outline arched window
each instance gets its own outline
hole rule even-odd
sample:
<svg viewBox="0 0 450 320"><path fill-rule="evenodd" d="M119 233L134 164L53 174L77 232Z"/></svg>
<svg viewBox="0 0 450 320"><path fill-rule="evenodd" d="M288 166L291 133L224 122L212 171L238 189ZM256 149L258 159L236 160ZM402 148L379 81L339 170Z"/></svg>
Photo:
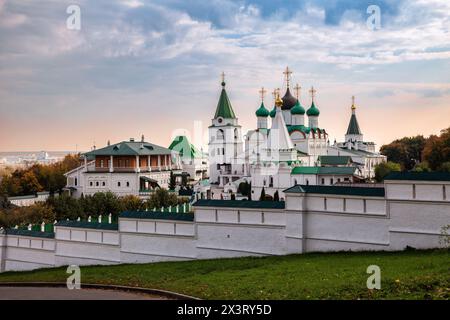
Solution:
<svg viewBox="0 0 450 320"><path fill-rule="evenodd" d="M294 185L297 185L298 183L297 179L294 179Z"/></svg>
<svg viewBox="0 0 450 320"><path fill-rule="evenodd" d="M273 177L270 177L269 187L273 187L273 183L274 181Z"/></svg>
<svg viewBox="0 0 450 320"><path fill-rule="evenodd" d="M236 141L239 137L238 130L236 127L234 130L234 138Z"/></svg>
<svg viewBox="0 0 450 320"><path fill-rule="evenodd" d="M224 140L225 138L224 131L221 129L220 128L217 132L217 139L220 140Z"/></svg>

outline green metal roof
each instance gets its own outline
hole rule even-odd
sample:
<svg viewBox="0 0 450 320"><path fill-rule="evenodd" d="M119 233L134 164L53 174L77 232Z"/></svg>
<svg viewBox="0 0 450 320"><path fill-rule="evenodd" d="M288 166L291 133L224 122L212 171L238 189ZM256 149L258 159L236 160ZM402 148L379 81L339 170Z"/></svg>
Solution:
<svg viewBox="0 0 450 320"><path fill-rule="evenodd" d="M221 93L214 118L216 119L220 117L225 118L230 118L235 119L236 117L225 89L225 84L223 81L222 86L223 87Z"/></svg>
<svg viewBox="0 0 450 320"><path fill-rule="evenodd" d="M285 202L281 201L280 202L272 201L256 201L234 200L199 200L193 204L196 207L211 207L234 208L242 208L265 209L285 209Z"/></svg>
<svg viewBox="0 0 450 320"><path fill-rule="evenodd" d="M270 117L273 118L276 116L276 108L277 108L275 105L274 107L270 112Z"/></svg>
<svg viewBox="0 0 450 320"><path fill-rule="evenodd" d="M270 113L265 107L263 102L262 102L260 107L259 108L256 112L257 113L255 113L257 117L267 117L271 114Z"/></svg>
<svg viewBox="0 0 450 320"><path fill-rule="evenodd" d="M320 111L319 110L315 105L314 101L313 101L310 108L307 111L307 115L310 116L318 116L320 115Z"/></svg>
<svg viewBox="0 0 450 320"><path fill-rule="evenodd" d="M287 127L289 134L290 134L295 131L300 131L306 134L309 134L311 132L311 128L307 127L303 125L288 125Z"/></svg>
<svg viewBox="0 0 450 320"><path fill-rule="evenodd" d="M53 232L43 232L31 230L15 229L7 229L6 232L7 235L11 235L26 236L31 237L46 238L50 239L55 237L55 233Z"/></svg>
<svg viewBox="0 0 450 320"><path fill-rule="evenodd" d="M292 169L291 174L295 175L306 174L328 175L353 175L356 170L356 167L296 167Z"/></svg>
<svg viewBox="0 0 450 320"><path fill-rule="evenodd" d="M170 150L178 152L183 159L184 157L192 159L197 158L202 158L203 156L202 152L198 150L195 146L190 143L186 136L177 136L173 141L169 147Z"/></svg>
<svg viewBox="0 0 450 320"><path fill-rule="evenodd" d="M141 156L150 155L168 155L173 154L171 150L157 145L145 142L133 141L124 141L119 143L85 153L84 155L89 157L92 156L130 156L143 155Z"/></svg>
<svg viewBox="0 0 450 320"><path fill-rule="evenodd" d="M185 213L163 212L141 211L127 211L120 214L120 218L144 219L161 220L166 220L189 221L194 221L194 213Z"/></svg>
<svg viewBox="0 0 450 320"><path fill-rule="evenodd" d="M110 230L118 230L118 224L114 223L109 224L109 223L88 222L86 221L69 221L64 220L57 222L55 226L58 227L63 227L80 228L91 229Z"/></svg>
<svg viewBox="0 0 450 320"><path fill-rule="evenodd" d="M289 194L289 193L293 194L300 193L320 194L343 195L359 196L374 197L385 197L385 189L376 187L356 187L338 186L334 186L302 185L297 185L284 191L285 193Z"/></svg>
<svg viewBox="0 0 450 320"><path fill-rule="evenodd" d="M450 173L448 172L393 172L386 176L384 180L403 180L408 181L406 180L419 181L450 181Z"/></svg>
<svg viewBox="0 0 450 320"><path fill-rule="evenodd" d="M347 135L351 134L354 135L360 135L362 134L357 120L356 115L354 112L351 117L347 131Z"/></svg>
<svg viewBox="0 0 450 320"><path fill-rule="evenodd" d="M305 114L305 110L301 105L299 100L298 99L295 105L291 110L291 114L296 115L303 115Z"/></svg>
<svg viewBox="0 0 450 320"><path fill-rule="evenodd" d="M319 156L319 160L322 166L323 165L347 165L352 162L352 160L350 156Z"/></svg>

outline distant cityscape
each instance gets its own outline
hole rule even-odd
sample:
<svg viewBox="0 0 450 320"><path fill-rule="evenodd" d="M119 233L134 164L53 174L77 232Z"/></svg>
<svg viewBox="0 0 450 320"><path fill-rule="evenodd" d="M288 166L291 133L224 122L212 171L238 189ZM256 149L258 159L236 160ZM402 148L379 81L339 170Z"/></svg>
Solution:
<svg viewBox="0 0 450 320"><path fill-rule="evenodd" d="M57 162L61 160L67 155L77 153L73 151L54 151L50 152L44 151L30 151L28 152L0 152L0 167L26 167L35 164L51 164Z"/></svg>

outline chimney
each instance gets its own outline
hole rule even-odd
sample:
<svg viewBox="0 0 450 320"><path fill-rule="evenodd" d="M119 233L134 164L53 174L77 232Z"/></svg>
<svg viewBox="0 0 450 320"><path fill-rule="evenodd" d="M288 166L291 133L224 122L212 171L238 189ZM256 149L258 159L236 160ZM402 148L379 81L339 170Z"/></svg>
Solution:
<svg viewBox="0 0 450 320"><path fill-rule="evenodd" d="M141 138L141 142L144 142L145 140L144 134L142 134Z"/></svg>

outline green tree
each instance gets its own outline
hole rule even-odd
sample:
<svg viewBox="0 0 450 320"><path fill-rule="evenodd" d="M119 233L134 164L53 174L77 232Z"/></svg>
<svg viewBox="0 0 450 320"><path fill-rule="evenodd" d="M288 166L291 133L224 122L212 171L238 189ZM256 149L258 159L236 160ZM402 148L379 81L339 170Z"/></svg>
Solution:
<svg viewBox="0 0 450 320"><path fill-rule="evenodd" d="M157 189L146 202L145 206L149 209L157 208L158 209L162 207L175 206L178 204L178 199L176 195L172 193L169 193L168 190L164 189Z"/></svg>
<svg viewBox="0 0 450 320"><path fill-rule="evenodd" d="M263 187L261 191L260 197L259 201L266 201L266 197L265 188Z"/></svg>
<svg viewBox="0 0 450 320"><path fill-rule="evenodd" d="M387 175L392 172L402 171L401 170L401 165L397 163L391 162L385 162L387 163L382 163L376 166L375 169L375 177L376 181L381 182L382 182Z"/></svg>
<svg viewBox="0 0 450 320"><path fill-rule="evenodd" d="M274 194L273 200L277 202L279 202L280 201L278 189Z"/></svg>
<svg viewBox="0 0 450 320"><path fill-rule="evenodd" d="M55 214L56 221L68 219L75 220L79 217L83 219L86 217L82 203L82 200L74 198L67 194L63 194L59 196L52 196L47 199L47 204L52 207Z"/></svg>
<svg viewBox="0 0 450 320"><path fill-rule="evenodd" d="M174 190L176 186L176 178L172 170L170 173L170 177L169 188L170 190Z"/></svg>
<svg viewBox="0 0 450 320"><path fill-rule="evenodd" d="M128 195L120 198L121 205L121 209L124 211L141 211L146 208L144 208L144 203L141 198L138 197L133 195Z"/></svg>

